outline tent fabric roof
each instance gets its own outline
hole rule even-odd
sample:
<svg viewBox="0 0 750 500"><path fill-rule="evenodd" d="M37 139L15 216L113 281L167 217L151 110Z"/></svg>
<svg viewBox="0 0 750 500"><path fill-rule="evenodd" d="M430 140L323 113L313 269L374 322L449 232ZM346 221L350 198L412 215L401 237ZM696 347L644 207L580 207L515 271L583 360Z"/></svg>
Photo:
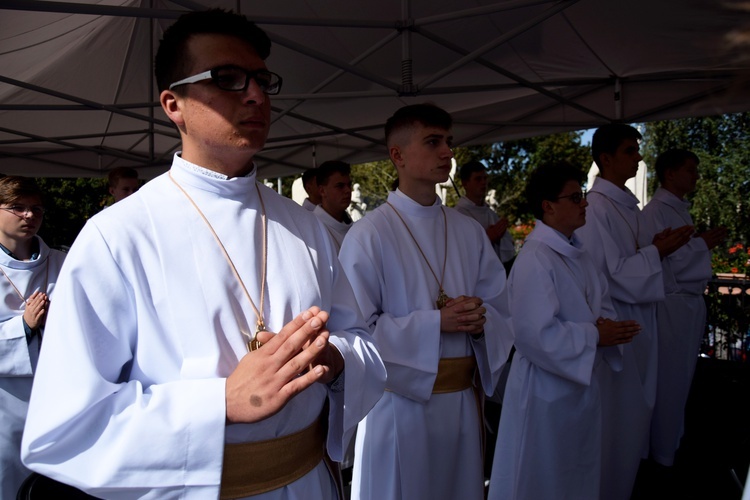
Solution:
<svg viewBox="0 0 750 500"><path fill-rule="evenodd" d="M112 0L65 2L47 0L0 0L0 173L36 176L100 176L117 166L132 166L146 179L165 171L179 147L179 136L162 112L152 75L153 54L164 29L185 10L215 7L238 9L266 30L274 44L267 66L284 77L282 94L272 99L273 121L266 149L256 157L262 176L273 177L294 173L331 158L355 163L385 158L382 124L398 108L407 104L431 101L453 113L455 145L480 144L569 130L588 129L611 121L636 122L750 110L750 48L740 51L728 42L729 35L750 25L750 12L740 9L742 2L703 0L502 0L380 0L376 2L344 0L277 0L269 3L244 0Z"/></svg>

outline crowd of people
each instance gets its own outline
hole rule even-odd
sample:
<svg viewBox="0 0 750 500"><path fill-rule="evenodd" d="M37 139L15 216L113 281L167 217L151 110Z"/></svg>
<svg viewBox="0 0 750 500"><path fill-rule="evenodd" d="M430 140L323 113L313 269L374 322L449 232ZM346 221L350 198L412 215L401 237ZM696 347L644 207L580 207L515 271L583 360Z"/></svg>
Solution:
<svg viewBox="0 0 750 500"><path fill-rule="evenodd" d="M449 180L452 157L452 117L433 103L398 108L384 125L387 151L399 177L386 202L355 222L347 213L353 189L349 164L330 160L302 177L309 197L301 207L259 182L253 158L264 146L270 126L271 97L282 89L282 77L266 68L272 42L262 30L241 15L217 10L185 14L165 32L154 61L161 106L181 135L182 145L168 172L140 187L136 173L119 171L109 178L115 203L89 220L67 255L48 248L37 234L44 216L44 196L30 178L0 178L0 368L0 499L12 499L31 471L99 498L344 499L339 463L352 462L352 499L628 499L641 460L648 457L668 467L673 463L705 315L701 297L710 274L710 252L727 234L720 228L696 235L685 196L696 187L698 158L686 150L665 151L655 166L661 187L642 213L625 183L638 169L640 133L625 124L604 125L593 134L592 155L602 173L586 193L580 168L562 162L539 167L528 181L526 196L537 223L516 257L507 221L484 203L489 178L482 162L463 164L460 175L465 194L455 209L444 206L434 187ZM485 398L503 401L489 484L485 483Z"/></svg>

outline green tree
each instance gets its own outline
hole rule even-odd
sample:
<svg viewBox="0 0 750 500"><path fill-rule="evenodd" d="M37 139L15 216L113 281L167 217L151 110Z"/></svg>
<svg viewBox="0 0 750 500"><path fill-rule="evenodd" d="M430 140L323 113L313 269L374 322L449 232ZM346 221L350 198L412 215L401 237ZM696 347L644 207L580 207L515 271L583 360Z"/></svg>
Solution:
<svg viewBox="0 0 750 500"><path fill-rule="evenodd" d="M738 242L747 243L750 236L750 213L748 209L748 197L750 190L750 112L709 117L682 119L649 123L645 125L643 152L644 160L648 165L654 166L658 154L672 148L681 148L691 150L699 157L701 177L694 192L688 197L692 202L691 213L698 230L720 225L729 228L728 245ZM650 179L650 191L655 190L657 183L653 173Z"/></svg>
<svg viewBox="0 0 750 500"><path fill-rule="evenodd" d="M395 166L388 160L381 160L352 166L351 176L352 182L360 185L362 201L367 204L367 211L371 210L384 203L387 199L388 193L397 177Z"/></svg>
<svg viewBox="0 0 750 500"><path fill-rule="evenodd" d="M36 181L45 195L45 201L46 211L40 235L51 248L58 248L71 245L87 220L106 206L109 198L107 191L107 179L97 178L81 178L77 179L59 178L38 178Z"/></svg>
<svg viewBox="0 0 750 500"><path fill-rule="evenodd" d="M482 161L487 165L490 176L490 188L495 189L500 206L499 211L513 221L520 219L525 221L532 218L525 207L525 201L523 193L528 175L536 167L544 163L564 160L581 167L582 172L586 172L591 164L590 149L581 143L582 132L564 133L485 145L454 148L455 159L459 167L469 161L474 160ZM397 177L396 169L389 160L384 160L352 166L352 179L354 183L359 183L363 198L370 210L385 202L389 190ZM446 191L446 205L454 206L459 196L457 190L462 193L460 182L456 180L456 189L449 187Z"/></svg>
<svg viewBox="0 0 750 500"><path fill-rule="evenodd" d="M495 189L499 204L499 212L512 220L528 221L532 216L526 206L524 191L529 174L540 165L552 162L566 161L581 168L582 173L588 172L591 162L590 148L581 143L582 132L567 132L563 133L479 146L470 146L456 153L456 159L460 166L470 160L481 160L487 165L490 178L490 188Z"/></svg>

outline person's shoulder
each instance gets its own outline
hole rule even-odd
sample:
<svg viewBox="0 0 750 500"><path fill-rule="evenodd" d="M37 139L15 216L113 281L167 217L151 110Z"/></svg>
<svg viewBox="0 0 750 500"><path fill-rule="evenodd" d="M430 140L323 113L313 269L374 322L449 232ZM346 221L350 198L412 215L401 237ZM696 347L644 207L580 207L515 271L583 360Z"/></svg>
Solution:
<svg viewBox="0 0 750 500"><path fill-rule="evenodd" d="M486 234L485 230L479 222L473 217L470 214L462 212L456 207L445 207L445 211L448 218L448 222L463 231L468 231L477 232L480 234Z"/></svg>
<svg viewBox="0 0 750 500"><path fill-rule="evenodd" d="M261 182L257 182L262 194L263 198L273 201L278 206L289 212L293 217L313 217L313 211L305 208L292 199L282 195L273 189Z"/></svg>
<svg viewBox="0 0 750 500"><path fill-rule="evenodd" d="M351 237L352 239L365 240L381 239L385 231L394 226L395 220L391 220L391 217L397 217L394 211L389 208L386 211L387 205L383 204L368 212L365 216L353 223L347 232L347 238Z"/></svg>

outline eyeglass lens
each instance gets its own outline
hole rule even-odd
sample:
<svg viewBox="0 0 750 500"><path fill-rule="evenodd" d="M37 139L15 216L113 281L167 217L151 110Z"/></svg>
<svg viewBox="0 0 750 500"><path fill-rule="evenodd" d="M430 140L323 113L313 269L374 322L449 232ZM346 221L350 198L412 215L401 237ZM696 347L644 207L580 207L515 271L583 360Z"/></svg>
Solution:
<svg viewBox="0 0 750 500"><path fill-rule="evenodd" d="M35 216L39 217L43 215L45 211L43 207L39 206L32 206L15 205L7 207L2 207L2 209L10 212L17 216L22 217L29 213Z"/></svg>
<svg viewBox="0 0 750 500"><path fill-rule="evenodd" d="M264 93L271 94L275 94L279 91L281 81L279 77L273 73L265 70L252 71L248 72L240 68L232 67L216 68L212 73L213 78L217 86L225 90L240 91L245 90L249 85L250 79L253 79Z"/></svg>
<svg viewBox="0 0 750 500"><path fill-rule="evenodd" d="M570 196L571 201L575 204L580 204L583 199L583 194L581 193L575 193Z"/></svg>

